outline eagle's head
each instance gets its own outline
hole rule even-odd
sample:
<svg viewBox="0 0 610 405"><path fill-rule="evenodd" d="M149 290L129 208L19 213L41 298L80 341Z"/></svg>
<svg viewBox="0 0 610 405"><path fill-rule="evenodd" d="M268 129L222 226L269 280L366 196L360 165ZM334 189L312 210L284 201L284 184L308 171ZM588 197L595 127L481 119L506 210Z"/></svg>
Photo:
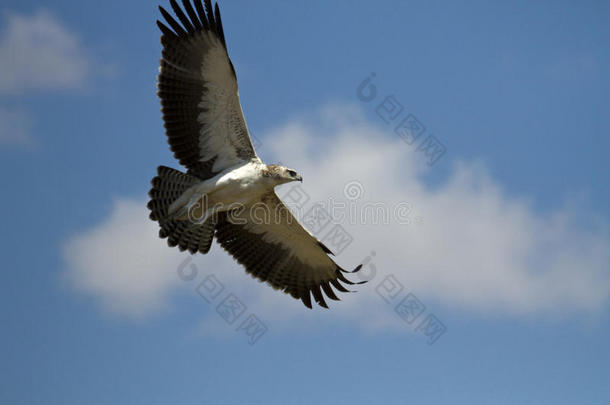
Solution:
<svg viewBox="0 0 610 405"><path fill-rule="evenodd" d="M303 181L301 176L294 170L284 166L275 165L269 164L265 170L264 175L273 179L276 184L282 184L294 181Z"/></svg>

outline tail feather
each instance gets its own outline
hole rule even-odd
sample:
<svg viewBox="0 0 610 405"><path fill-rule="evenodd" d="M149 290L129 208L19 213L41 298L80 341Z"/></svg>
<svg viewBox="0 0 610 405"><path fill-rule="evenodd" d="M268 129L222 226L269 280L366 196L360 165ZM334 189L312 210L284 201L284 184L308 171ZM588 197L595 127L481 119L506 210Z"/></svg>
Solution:
<svg viewBox="0 0 610 405"><path fill-rule="evenodd" d="M151 180L152 187L149 193L151 199L147 205L151 212L149 218L158 222L161 228L158 235L162 238L168 238L168 246L177 246L182 251L187 250L193 253L198 251L205 254L209 251L213 240L216 223L214 217L202 224L195 224L187 220L169 219L168 214L168 207L185 192L188 188L201 181L196 177L165 166L158 166L158 175Z"/></svg>

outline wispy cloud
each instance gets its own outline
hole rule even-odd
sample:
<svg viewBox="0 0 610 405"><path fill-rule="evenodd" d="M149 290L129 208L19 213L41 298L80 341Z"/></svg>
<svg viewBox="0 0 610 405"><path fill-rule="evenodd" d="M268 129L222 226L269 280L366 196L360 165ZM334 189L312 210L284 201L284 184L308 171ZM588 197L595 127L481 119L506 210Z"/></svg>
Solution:
<svg viewBox="0 0 610 405"><path fill-rule="evenodd" d="M4 30L0 35L0 92L12 94L32 90L59 89L72 89L81 87L91 72L92 65L89 57L78 36L67 28L56 18L47 11L39 11L35 14L30 16L8 13L6 17L6 25Z"/></svg>
<svg viewBox="0 0 610 405"><path fill-rule="evenodd" d="M79 36L68 28L50 12L40 10L31 15L23 15L8 11L4 16L5 23L0 36L0 94L13 102L15 97L43 91L58 91L75 90L85 87L90 79L97 76L111 76L115 67L106 63L95 63L94 57L87 51ZM7 105L7 101L3 101L0 107L0 146L19 146L31 147L37 143L31 133L31 117L25 110L17 110Z"/></svg>
<svg viewBox="0 0 610 405"><path fill-rule="evenodd" d="M0 145L23 147L33 147L36 143L30 134L30 125L31 119L26 112L19 110L10 110L0 107Z"/></svg>
<svg viewBox="0 0 610 405"><path fill-rule="evenodd" d="M512 315L556 313L590 313L607 305L610 294L608 229L587 230L576 219L580 213L567 209L539 213L523 199L508 195L481 164L474 162L456 162L449 177L440 185L431 188L421 179L429 168L418 153L405 146L401 139L386 134L362 120L356 112L343 109L325 109L317 125L295 120L264 136L266 158L273 158L298 169L305 177L304 187L312 201L347 201L343 193L345 185L356 180L363 188L360 202L382 202L391 207L408 200L414 217L423 219L417 224L342 224L354 242L336 258L345 269L352 267L370 257L363 271L374 279L361 287L359 293L344 295L344 302L332 304L332 319L345 319L367 329L396 325L397 317L377 295L375 288L387 274L392 274L423 301L435 303L441 307L476 313L499 313ZM176 270L179 254L157 238L157 226L146 219L145 201L128 199L116 204L112 214L99 225L76 236L65 247L64 252L73 285L100 298L113 310L128 313L154 309L157 305L142 306L142 302L161 303L179 279ZM294 315L305 310L300 303L252 280L225 252L215 246L207 257L198 255L196 260L201 269L212 269L266 320L282 320L291 325ZM330 316L321 311L310 318ZM277 192L283 196L289 184Z"/></svg>

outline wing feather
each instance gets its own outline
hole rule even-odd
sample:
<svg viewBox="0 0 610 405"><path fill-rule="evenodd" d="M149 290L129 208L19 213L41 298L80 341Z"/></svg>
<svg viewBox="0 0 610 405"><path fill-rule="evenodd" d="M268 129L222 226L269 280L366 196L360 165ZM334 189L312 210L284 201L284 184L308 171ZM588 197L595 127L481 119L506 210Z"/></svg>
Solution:
<svg viewBox="0 0 610 405"><path fill-rule="evenodd" d="M203 26L200 21L198 16L192 6L190 0L182 0L182 4L184 8L189 16L190 20L194 26L194 27L196 31L204 29L203 28Z"/></svg>
<svg viewBox="0 0 610 405"><path fill-rule="evenodd" d="M158 80L158 95L161 101L164 122L170 148L179 162L187 168L190 173L203 179L208 178L228 167L258 158L253 146L240 103L236 75L228 54L219 9L213 9L210 0L194 0L194 9L190 0L182 0L183 10L176 0L170 0L170 4L178 20L162 7L158 7L167 25L158 20L157 24L162 32L161 41L163 47Z"/></svg>
<svg viewBox="0 0 610 405"><path fill-rule="evenodd" d="M184 37L188 36L187 35L187 34L179 23L161 6L159 6L159 9L162 15L167 22L172 28L177 36Z"/></svg>
<svg viewBox="0 0 610 405"><path fill-rule="evenodd" d="M206 14L204 10L203 5L201 0L194 0L196 10L203 27L204 30L210 30L209 25ZM188 1L190 0L185 0Z"/></svg>
<svg viewBox="0 0 610 405"><path fill-rule="evenodd" d="M204 3L207 15L208 15L208 19L210 26L211 31L216 32L216 27L215 20L211 3L211 0L204 0Z"/></svg>
<svg viewBox="0 0 610 405"><path fill-rule="evenodd" d="M192 23L190 19L186 17L186 16L176 1L177 0L170 0L170 5L171 5L174 12L186 30L189 34L192 34L196 32L196 30Z"/></svg>

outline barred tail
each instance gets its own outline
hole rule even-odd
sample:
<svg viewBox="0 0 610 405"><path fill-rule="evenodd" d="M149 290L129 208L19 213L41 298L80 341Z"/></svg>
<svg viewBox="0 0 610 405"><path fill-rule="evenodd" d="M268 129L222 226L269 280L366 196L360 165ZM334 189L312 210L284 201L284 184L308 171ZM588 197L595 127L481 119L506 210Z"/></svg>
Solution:
<svg viewBox="0 0 610 405"><path fill-rule="evenodd" d="M151 180L152 187L149 192L150 200L147 205L151 212L149 218L158 222L161 228L158 235L162 238L168 238L168 246L178 246L181 251L188 250L192 253L200 252L205 254L209 251L213 240L216 223L215 218L211 218L203 224L195 224L187 220L168 219L168 209L172 202L179 198L188 188L201 181L195 177L165 166L158 166L158 175Z"/></svg>

